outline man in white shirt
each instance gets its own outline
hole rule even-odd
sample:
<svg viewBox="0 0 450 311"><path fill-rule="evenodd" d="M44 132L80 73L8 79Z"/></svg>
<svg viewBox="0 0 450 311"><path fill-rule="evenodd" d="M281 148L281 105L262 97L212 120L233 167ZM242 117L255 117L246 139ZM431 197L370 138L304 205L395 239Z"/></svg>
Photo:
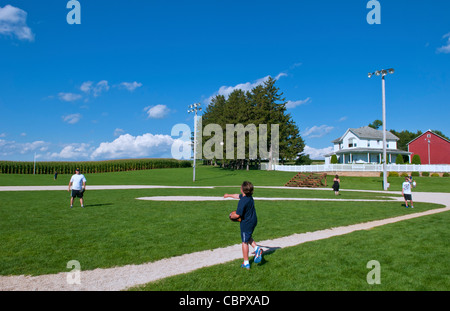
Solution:
<svg viewBox="0 0 450 311"><path fill-rule="evenodd" d="M405 177L405 182L403 182L402 187L402 194L404 198L405 202L406 208L408 208L408 199L410 202L411 208L414 208L412 199L411 184L411 179L410 181L409 177Z"/></svg>
<svg viewBox="0 0 450 311"><path fill-rule="evenodd" d="M78 167L75 172L76 174L71 177L69 184L68 191L70 191L72 186L72 191L70 203L70 208L72 208L74 199L75 197L79 197L80 199L81 207L84 207L83 193L84 193L86 185L86 179L84 175L79 173L81 172L80 171Z"/></svg>

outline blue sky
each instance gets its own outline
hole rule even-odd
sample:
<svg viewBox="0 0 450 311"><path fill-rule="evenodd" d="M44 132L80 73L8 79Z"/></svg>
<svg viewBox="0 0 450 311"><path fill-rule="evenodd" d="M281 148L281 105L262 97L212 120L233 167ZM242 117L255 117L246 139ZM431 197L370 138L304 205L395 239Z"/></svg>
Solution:
<svg viewBox="0 0 450 311"><path fill-rule="evenodd" d="M277 84L289 102L289 111L300 129L307 146L305 150L313 158L319 158L330 149L332 140L341 136L347 128L364 126L381 117L381 78L367 79L367 72L394 67L395 73L386 78L387 129L411 131L437 129L450 136L450 92L450 2L434 0L427 1L381 0L381 24L368 25L366 17L370 11L365 0L325 1L217 1L149 1L139 0L119 1L81 0L81 24L69 25L65 19L70 10L66 8L67 0L29 1L0 0L0 160L17 160L32 161L35 153L39 160L100 160L114 158L149 157L170 157L171 129L175 124L184 123L193 126L193 116L187 113L187 106L198 101L205 105L211 96L226 93L236 88L250 88L270 76L278 78Z"/></svg>

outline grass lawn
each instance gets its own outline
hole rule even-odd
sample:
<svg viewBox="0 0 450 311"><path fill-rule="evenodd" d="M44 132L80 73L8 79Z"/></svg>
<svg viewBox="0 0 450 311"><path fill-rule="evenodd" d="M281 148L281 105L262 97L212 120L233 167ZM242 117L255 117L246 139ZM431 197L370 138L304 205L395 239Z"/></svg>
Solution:
<svg viewBox="0 0 450 311"><path fill-rule="evenodd" d="M240 242L239 226L227 219L229 212L235 209L238 201L199 202L163 202L143 201L134 199L142 196L191 194L196 195L221 195L227 192L236 192L238 188L221 188L217 189L177 189L99 190L86 192L86 208L80 208L78 201L70 210L68 192L62 191L0 192L0 275L19 274L38 275L66 271L66 263L73 259L80 261L83 270L149 262L186 253L232 245ZM332 202L296 201L256 201L259 223L255 238L262 240L333 227L386 218L411 213L398 202L344 202L336 200ZM279 196L286 195L302 197L303 190L265 190L264 196ZM332 191L305 191L314 193L316 197L333 197ZM416 212L438 207L432 204L421 204L414 208ZM366 197L374 195L369 192Z"/></svg>
<svg viewBox="0 0 450 311"><path fill-rule="evenodd" d="M88 185L167 185L190 186L228 186L239 185L245 180L249 180L256 186L282 186L296 174L292 172L267 171L251 170L252 171L238 170L228 170L207 166L199 165L196 170L196 182L192 182L192 168L169 169L160 169L137 171L109 173L87 174ZM71 175L59 175L56 181L53 180L53 175L8 175L0 175L0 186L52 185L68 185ZM341 189L347 189L382 190L382 177L341 177ZM450 178L436 177L415 177L417 184L415 191L428 192L450 192ZM405 178L399 177L389 177L387 181L391 184L390 191L401 191L401 185ZM334 175L329 175L327 178L328 187L331 188L332 182Z"/></svg>
<svg viewBox="0 0 450 311"><path fill-rule="evenodd" d="M311 291L317 290L336 291L370 291L374 290L389 291L448 291L450 284L450 266L447 261L450 250L448 224L450 220L450 213L446 212L383 226L366 231L360 231L319 241L309 242L298 246L277 250L264 256L262 264L253 264L250 271L239 268L241 260L202 269L189 273L160 280L131 290L162 291ZM368 284L367 275L373 268L367 268L367 263L372 260L377 260L380 265L380 284Z"/></svg>
<svg viewBox="0 0 450 311"><path fill-rule="evenodd" d="M192 169L168 169L87 175L88 185L132 184L199 186L223 186L212 189L150 189L128 190L91 190L86 191L86 208L80 209L78 199L73 209L69 209L69 193L65 191L0 192L0 275L40 275L67 271L66 265L69 260L79 260L82 270L146 263L187 253L240 244L239 226L227 219L229 212L236 209L237 201L198 202L160 202L136 200L137 197L152 196L191 195L221 196L225 193L238 193L242 180L251 180L255 185L255 197L259 223L254 236L259 241L307 232L387 218L442 207L435 204L421 203L416 205L414 210L404 208L401 202L346 202L341 199L384 199L385 193L341 191L341 196L335 197L333 191L290 189L264 189L257 186L282 186L295 174L284 172L248 171L228 171L217 168L199 166L197 173L198 181L192 183ZM266 263L250 271L251 278L261 281L261 290L366 289L365 276L368 271L365 267L368 260L379 260L382 267L382 289L401 289L412 282L412 275L419 274L421 281L406 289L417 288L433 289L448 286L448 265L444 255L448 253L448 212L343 236L278 250L266 256ZM248 278L239 271L239 262L233 262L151 284L143 289L224 290L247 289ZM60 175L56 182L51 175L0 175L0 185L67 185L69 176ZM343 177L342 188L376 190L382 178ZM447 178L417 179L422 190L432 188L437 191L450 189ZM334 199L330 202L300 201L258 201L257 197L293 197ZM390 284L383 271L389 271L392 263L399 282ZM421 270L427 264L433 272L429 276ZM400 287L401 274L410 274ZM400 269L402 259L406 264ZM440 270L442 276L434 277Z"/></svg>

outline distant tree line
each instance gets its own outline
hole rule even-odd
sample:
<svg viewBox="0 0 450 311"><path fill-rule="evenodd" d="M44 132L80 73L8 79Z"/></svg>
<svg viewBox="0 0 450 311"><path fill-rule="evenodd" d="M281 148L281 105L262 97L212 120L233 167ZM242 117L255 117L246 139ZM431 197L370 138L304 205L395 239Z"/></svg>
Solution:
<svg viewBox="0 0 450 311"><path fill-rule="evenodd" d="M392 129L389 131L400 139L397 142L397 149L405 151L408 151L408 147L407 144L411 141L423 134L423 132L419 130L415 133L407 130L397 131ZM375 129L379 129L383 124L381 120L376 120L367 126L371 127ZM398 157L397 158L396 164L402 164L408 161L408 156ZM431 130L436 134L450 141L450 138L448 137L439 130ZM419 156L415 155L411 161L412 164L420 164L421 161Z"/></svg>
<svg viewBox="0 0 450 311"><path fill-rule="evenodd" d="M403 130L399 132L395 130L391 129L390 132L399 138L399 141L397 141L397 149L407 151L408 149L407 144L411 141L423 134L423 132L419 130L415 133L407 130ZM375 120L375 121L368 125L368 126L373 128L375 129L379 129L382 125L383 124L381 120ZM448 140L450 140L450 138L443 134L441 131L437 130L432 130L434 133Z"/></svg>
<svg viewBox="0 0 450 311"><path fill-rule="evenodd" d="M173 168L192 167L191 162L186 160L181 161L173 159L124 159L120 160L97 161L75 162L36 162L36 164L33 162L11 161L0 161L0 174L53 174L56 172L59 174L73 174L76 168L80 168L81 172L86 174L112 172L143 170L163 168Z"/></svg>

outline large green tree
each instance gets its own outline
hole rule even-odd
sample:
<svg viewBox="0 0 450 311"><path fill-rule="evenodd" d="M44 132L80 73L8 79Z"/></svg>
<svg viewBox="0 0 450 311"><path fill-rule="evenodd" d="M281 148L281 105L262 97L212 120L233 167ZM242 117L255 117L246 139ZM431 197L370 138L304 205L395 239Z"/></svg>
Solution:
<svg viewBox="0 0 450 311"><path fill-rule="evenodd" d="M222 95L218 95L213 98L202 116L202 126L203 130L208 124L218 124L223 130L224 154L222 162L234 168L240 168L249 167L249 161L260 162L261 158L259 152L256 159L251 159L249 152L249 135L246 135L245 142L245 159L237 159L237 139L234 140L234 155L227 154L227 143L225 139L226 135L225 131L227 124L241 124L245 126L254 124L256 128L258 147L260 143L260 125L267 125L267 150L271 149L271 138L272 136L271 125L279 124L279 161L282 163L289 160L295 160L303 150L305 145L298 128L292 117L286 110L286 101L276 84L276 80L270 77L268 80L249 91L245 92L239 89L235 90L226 98ZM207 136L203 136L203 146L211 137ZM237 160L229 160L230 157Z"/></svg>
<svg viewBox="0 0 450 311"><path fill-rule="evenodd" d="M400 139L397 142L397 149L407 151L408 147L407 144L412 140L423 134L420 130L415 133L411 132L407 130L403 130L399 132L398 132L394 130L389 131Z"/></svg>
<svg viewBox="0 0 450 311"><path fill-rule="evenodd" d="M379 129L382 125L383 123L382 121L377 119L378 120L373 120L375 121L368 125L368 126L375 129Z"/></svg>

